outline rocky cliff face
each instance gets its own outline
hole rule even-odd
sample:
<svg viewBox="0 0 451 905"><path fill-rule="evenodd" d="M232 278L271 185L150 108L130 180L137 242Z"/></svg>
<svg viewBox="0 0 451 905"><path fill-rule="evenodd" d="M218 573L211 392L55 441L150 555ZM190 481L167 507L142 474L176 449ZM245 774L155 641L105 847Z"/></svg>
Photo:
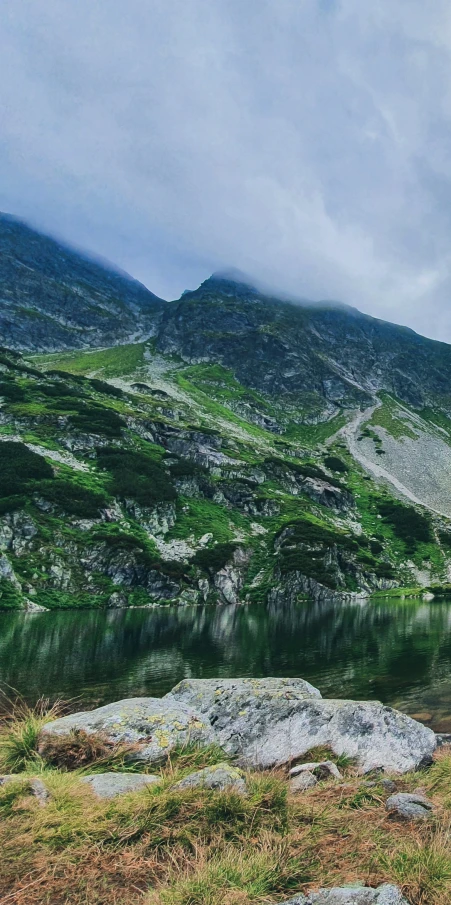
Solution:
<svg viewBox="0 0 451 905"><path fill-rule="evenodd" d="M0 334L3 344L11 348L32 351L46 351L110 345L150 335L155 316L163 302L138 282L114 269L93 260L32 229L17 219L0 213Z"/></svg>

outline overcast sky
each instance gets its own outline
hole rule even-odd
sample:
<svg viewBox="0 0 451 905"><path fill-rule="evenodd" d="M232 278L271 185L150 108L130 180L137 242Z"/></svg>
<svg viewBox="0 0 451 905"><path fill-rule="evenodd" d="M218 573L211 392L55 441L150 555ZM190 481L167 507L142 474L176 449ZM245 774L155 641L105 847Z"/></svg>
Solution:
<svg viewBox="0 0 451 905"><path fill-rule="evenodd" d="M185 288L194 288L214 270L234 266L290 294L315 299L340 299L374 315L408 325L430 336L451 341L451 5L448 0L95 0L2 0L0 26L0 209L20 215L49 232L111 259L164 298L177 298Z"/></svg>

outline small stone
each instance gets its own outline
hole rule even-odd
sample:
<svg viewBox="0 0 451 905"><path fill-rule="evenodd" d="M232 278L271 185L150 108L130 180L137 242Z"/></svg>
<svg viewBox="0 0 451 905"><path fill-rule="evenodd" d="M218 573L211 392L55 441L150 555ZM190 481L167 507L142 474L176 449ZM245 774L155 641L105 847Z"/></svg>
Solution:
<svg viewBox="0 0 451 905"><path fill-rule="evenodd" d="M310 772L318 779L326 779L330 777L341 779L342 775L333 761L324 761L322 762L305 763L296 766L289 771L290 776L293 777L305 771Z"/></svg>
<svg viewBox="0 0 451 905"><path fill-rule="evenodd" d="M113 798L120 795L140 790L147 787L161 782L161 778L155 775L107 772L83 777L81 782L90 786L93 792L100 798Z"/></svg>
<svg viewBox="0 0 451 905"><path fill-rule="evenodd" d="M367 781L362 784L364 788L371 788L382 787L383 791L389 794L395 793L397 790L397 786L395 782L389 779L382 779L378 781L377 780Z"/></svg>
<svg viewBox="0 0 451 905"><path fill-rule="evenodd" d="M35 778L30 781L30 787L32 794L36 797L39 802L40 806L45 806L51 798L51 795L41 779Z"/></svg>
<svg viewBox="0 0 451 905"><path fill-rule="evenodd" d="M381 784L382 787L386 793L395 793L397 790L397 784L393 780L387 779L382 779Z"/></svg>
<svg viewBox="0 0 451 905"><path fill-rule="evenodd" d="M404 819L416 820L430 818L435 808L434 804L422 794L410 793L397 793L388 798L385 805L387 811Z"/></svg>
<svg viewBox="0 0 451 905"><path fill-rule="evenodd" d="M241 794L245 794L247 790L246 782L242 772L226 763L220 763L212 767L208 767L189 775L175 784L172 789L181 790L200 787L213 790L220 791L227 789L233 789Z"/></svg>
<svg viewBox="0 0 451 905"><path fill-rule="evenodd" d="M292 793L296 793L304 791L317 785L318 780L312 772L308 771L303 771L290 780L290 790Z"/></svg>
<svg viewBox="0 0 451 905"><path fill-rule="evenodd" d="M324 889L306 895L300 894L279 905L408 905L399 888L389 884L384 884L376 889L374 888L361 886Z"/></svg>

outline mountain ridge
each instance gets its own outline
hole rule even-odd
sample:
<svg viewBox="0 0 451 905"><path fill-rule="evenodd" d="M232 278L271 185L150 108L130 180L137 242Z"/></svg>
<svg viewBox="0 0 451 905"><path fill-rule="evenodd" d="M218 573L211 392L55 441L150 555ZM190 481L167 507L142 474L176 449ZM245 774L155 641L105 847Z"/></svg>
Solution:
<svg viewBox="0 0 451 905"><path fill-rule="evenodd" d="M216 274L177 301L163 302L138 286L120 300L107 291L119 279L76 255L67 261L58 243L25 233L19 227L19 249L8 239L9 256L0 257L0 284L17 302L8 308L17 344L26 340L24 355L12 348L0 350L0 465L4 479L0 492L0 607L107 607L180 603L265 601L276 608L307 599L322 603L409 589L441 593L451 579L451 347L344 307L297 305ZM69 306L76 299L73 345L54 326L58 305ZM39 289L45 329L33 332L31 314L23 314L24 296ZM22 278L30 261L34 283ZM36 249L44 249L51 260L38 259ZM50 273L57 277L49 300ZM131 284L120 277L120 286L128 292ZM11 337L3 329L0 323L5 348ZM71 291L61 303L64 285ZM86 277L80 297L81 273Z"/></svg>
<svg viewBox="0 0 451 905"><path fill-rule="evenodd" d="M0 214L0 332L6 345L24 351L50 351L55 349L110 345L151 334L153 321L163 302L136 280L109 265L35 230L23 221L8 214Z"/></svg>

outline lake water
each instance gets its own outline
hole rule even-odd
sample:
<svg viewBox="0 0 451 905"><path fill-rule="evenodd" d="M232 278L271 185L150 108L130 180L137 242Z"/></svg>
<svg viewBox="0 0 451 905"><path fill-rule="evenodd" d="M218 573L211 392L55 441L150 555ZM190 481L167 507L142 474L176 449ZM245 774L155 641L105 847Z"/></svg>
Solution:
<svg viewBox="0 0 451 905"><path fill-rule="evenodd" d="M451 600L437 602L380 600L356 604L322 605L306 603L275 609L262 605L207 607L175 607L148 609L97 611L60 611L38 614L0 612L0 687L11 696L13 688L32 704L40 696L80 700L80 706L94 706L129 696L150 695L161 696L184 677L301 676L320 688L323 696L381 700L419 718L436 730L451 731Z"/></svg>

